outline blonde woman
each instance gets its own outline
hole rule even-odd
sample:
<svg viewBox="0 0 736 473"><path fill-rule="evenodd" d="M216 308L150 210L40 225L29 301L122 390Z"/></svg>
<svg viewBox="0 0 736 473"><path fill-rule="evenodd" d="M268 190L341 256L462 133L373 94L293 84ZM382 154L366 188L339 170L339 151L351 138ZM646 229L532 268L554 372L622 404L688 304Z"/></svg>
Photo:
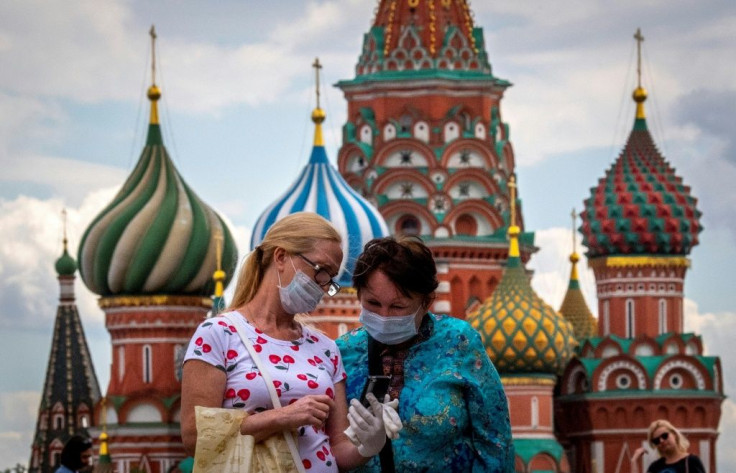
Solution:
<svg viewBox="0 0 736 473"><path fill-rule="evenodd" d="M647 469L647 473L705 473L704 467L698 456L688 452L689 442L679 430L666 420L661 419L653 422L648 429L648 443L660 453L660 458L653 462ZM639 473L639 466L642 456L648 452L643 446L635 451L631 461L631 473Z"/></svg>
<svg viewBox="0 0 736 473"><path fill-rule="evenodd" d="M220 316L205 320L197 329L188 347L183 368L181 429L185 447L190 454L194 454L197 438L195 406L243 409L249 413L240 426L241 434L254 436L257 442L277 433L288 430L296 433L300 460L305 470L311 472L337 473L338 469L355 468L380 451L386 440L381 404L372 397L370 410L359 405L361 424L353 427L358 447L343 433L349 425L345 386L345 373L340 353L334 341L296 320L294 314L312 312L326 292L331 297L341 288L334 280L342 263L341 236L328 221L316 214L304 212L285 217L272 226L261 243L248 257L240 273L231 308ZM245 346L231 320L242 328L272 381L282 407L274 409L264 378Z"/></svg>

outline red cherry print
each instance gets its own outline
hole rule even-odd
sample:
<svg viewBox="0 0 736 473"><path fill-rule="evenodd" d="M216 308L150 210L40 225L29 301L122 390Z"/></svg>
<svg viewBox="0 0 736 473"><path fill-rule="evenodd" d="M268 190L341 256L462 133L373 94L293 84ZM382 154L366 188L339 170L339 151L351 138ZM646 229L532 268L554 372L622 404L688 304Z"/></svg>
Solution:
<svg viewBox="0 0 736 473"><path fill-rule="evenodd" d="M231 332L237 332L236 327L232 325L229 325L228 328Z"/></svg>
<svg viewBox="0 0 736 473"><path fill-rule="evenodd" d="M296 399L291 399L288 404L290 405L296 402L298 400Z"/></svg>
<svg viewBox="0 0 736 473"><path fill-rule="evenodd" d="M269 356L269 361L274 364L276 364L280 362L281 361L281 357L277 355L273 354Z"/></svg>
<svg viewBox="0 0 736 473"><path fill-rule="evenodd" d="M273 383L276 388L280 387L282 384L282 382L278 380L274 380Z"/></svg>
<svg viewBox="0 0 736 473"><path fill-rule="evenodd" d="M314 359L317 363L321 363L324 361L319 358L320 357L315 356L314 355Z"/></svg>
<svg viewBox="0 0 736 473"><path fill-rule="evenodd" d="M227 359L231 360L237 357L238 355L237 351L231 349L229 350L228 350L226 355Z"/></svg>
<svg viewBox="0 0 736 473"><path fill-rule="evenodd" d="M204 344L202 347L202 351L205 353L209 353L211 350L211 346L207 344Z"/></svg>
<svg viewBox="0 0 736 473"><path fill-rule="evenodd" d="M255 372L250 372L245 375L245 376L247 380L252 380L256 378L257 377L257 373Z"/></svg>
<svg viewBox="0 0 736 473"><path fill-rule="evenodd" d="M310 460L306 459L303 459L302 462L305 469L310 469L312 465L311 464Z"/></svg>
<svg viewBox="0 0 736 473"><path fill-rule="evenodd" d="M284 363L291 364L295 362L294 358L289 355L284 355L283 357L283 361Z"/></svg>
<svg viewBox="0 0 736 473"><path fill-rule="evenodd" d="M293 345L289 347L294 351L299 351L299 346L297 345Z"/></svg>
<svg viewBox="0 0 736 473"><path fill-rule="evenodd" d="M225 398L228 399L234 398L236 395L236 393L234 389L231 388L227 390L225 394Z"/></svg>
<svg viewBox="0 0 736 473"><path fill-rule="evenodd" d="M318 451L316 454L319 459L323 461L325 461L325 455L323 451Z"/></svg>
<svg viewBox="0 0 736 473"><path fill-rule="evenodd" d="M307 383L308 387L311 389L315 389L320 386L318 384L313 380L309 380Z"/></svg>
<svg viewBox="0 0 736 473"><path fill-rule="evenodd" d="M337 368L338 364L338 356L336 356L330 360L332 361L334 367Z"/></svg>
<svg viewBox="0 0 736 473"><path fill-rule="evenodd" d="M312 359L309 359L307 360L310 365L315 366L316 366L316 362Z"/></svg>
<svg viewBox="0 0 736 473"><path fill-rule="evenodd" d="M347 379L347 375L344 371L342 374L342 378L343 380Z"/></svg>
<svg viewBox="0 0 736 473"><path fill-rule="evenodd" d="M277 388L276 391L278 397L281 397L282 393L282 390L279 388Z"/></svg>
<svg viewBox="0 0 736 473"><path fill-rule="evenodd" d="M263 333L260 329L256 328L255 327L255 332L259 334L262 334Z"/></svg>
<svg viewBox="0 0 736 473"><path fill-rule="evenodd" d="M256 343L260 344L264 344L268 342L267 341L265 338L259 336L256 340Z"/></svg>
<svg viewBox="0 0 736 473"><path fill-rule="evenodd" d="M254 350L258 353L260 353L262 350L262 346L260 345L254 345Z"/></svg>
<svg viewBox="0 0 736 473"><path fill-rule="evenodd" d="M227 327L227 323L221 320L219 322L218 320L218 325L224 326Z"/></svg>
<svg viewBox="0 0 736 473"><path fill-rule="evenodd" d="M318 342L319 340L320 339L316 336L315 335L311 335L310 337L314 342Z"/></svg>
<svg viewBox="0 0 736 473"><path fill-rule="evenodd" d="M237 392L238 397L239 397L243 400L247 400L250 396L250 391L247 389L242 389Z"/></svg>
<svg viewBox="0 0 736 473"><path fill-rule="evenodd" d="M297 378L301 380L305 381L307 380L307 376L304 374L300 374L302 373L298 374L297 373Z"/></svg>
<svg viewBox="0 0 736 473"><path fill-rule="evenodd" d="M195 345L200 346L203 344L203 339L204 338L200 337L195 341Z"/></svg>
<svg viewBox="0 0 736 473"><path fill-rule="evenodd" d="M322 449L322 450L327 456L330 453L326 446L323 446Z"/></svg>
<svg viewBox="0 0 736 473"><path fill-rule="evenodd" d="M334 399L334 394L332 389L328 387L326 391L325 390L325 394L329 396L330 398Z"/></svg>

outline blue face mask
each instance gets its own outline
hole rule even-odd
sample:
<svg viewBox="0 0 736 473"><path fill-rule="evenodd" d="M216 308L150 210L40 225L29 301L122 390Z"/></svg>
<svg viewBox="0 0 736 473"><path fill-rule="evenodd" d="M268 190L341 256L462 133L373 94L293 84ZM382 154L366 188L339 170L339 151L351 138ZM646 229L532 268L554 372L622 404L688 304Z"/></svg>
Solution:
<svg viewBox="0 0 736 473"><path fill-rule="evenodd" d="M324 294L323 290L315 281L300 270L295 270L295 274L291 281L286 287L282 288L279 275L279 293L282 306L285 311L290 314L305 313L313 311L316 308Z"/></svg>
<svg viewBox="0 0 736 473"><path fill-rule="evenodd" d="M363 308L362 307L359 319L371 337L380 342L387 345L393 345L398 344L411 338L417 334L416 316L419 311L419 309L413 313L402 316L383 316Z"/></svg>

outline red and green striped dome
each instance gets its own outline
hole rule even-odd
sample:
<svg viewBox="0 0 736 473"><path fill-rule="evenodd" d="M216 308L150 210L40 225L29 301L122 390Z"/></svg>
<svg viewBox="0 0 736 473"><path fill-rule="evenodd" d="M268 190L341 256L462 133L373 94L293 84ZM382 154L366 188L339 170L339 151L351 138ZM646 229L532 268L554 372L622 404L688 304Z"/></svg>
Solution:
<svg viewBox="0 0 736 473"><path fill-rule="evenodd" d="M222 268L228 275L225 285L232 276L237 260L237 252L232 235L221 217L193 192L178 173L163 144L156 106L161 91L154 84L149 90L149 97L152 101L151 118L146 145L135 168L111 203L95 218L86 231L80 245L78 258L82 280L91 291L102 296L125 295L210 295L214 287L212 276L217 268L218 237L222 238Z"/></svg>
<svg viewBox="0 0 736 473"><path fill-rule="evenodd" d="M702 229L699 220L701 213L696 207L697 199L691 195L689 186L684 185L682 180L657 149L648 130L643 109L646 92L638 87L633 96L637 103L637 115L633 129L623 150L596 188L591 188L591 197L584 201L585 208L582 214L582 225L583 243L588 249L588 257L649 254L662 255L687 255L698 242L698 234Z"/></svg>

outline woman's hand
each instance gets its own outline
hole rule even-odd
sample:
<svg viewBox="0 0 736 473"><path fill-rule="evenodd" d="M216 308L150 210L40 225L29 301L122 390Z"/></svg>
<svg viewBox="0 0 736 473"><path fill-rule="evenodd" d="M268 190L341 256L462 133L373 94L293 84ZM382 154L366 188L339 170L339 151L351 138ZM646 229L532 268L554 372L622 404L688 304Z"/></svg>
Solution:
<svg viewBox="0 0 736 473"><path fill-rule="evenodd" d="M383 418L383 406L377 400L373 394L369 393L366 398L370 404L370 410L366 408L355 399L351 400L348 412L348 420L351 428L357 441L356 445L359 453L364 457L371 457L379 453L382 449L386 442L386 433Z"/></svg>
<svg viewBox="0 0 736 473"><path fill-rule="evenodd" d="M640 447L635 450L633 455L631 459L630 469L631 473L638 473L639 469L639 462L642 456L647 453L646 449L644 447Z"/></svg>
<svg viewBox="0 0 736 473"><path fill-rule="evenodd" d="M285 417L285 425L290 429L295 429L302 426L310 425L316 428L322 428L334 407L334 401L327 395L307 395L290 404L279 409L281 415Z"/></svg>

